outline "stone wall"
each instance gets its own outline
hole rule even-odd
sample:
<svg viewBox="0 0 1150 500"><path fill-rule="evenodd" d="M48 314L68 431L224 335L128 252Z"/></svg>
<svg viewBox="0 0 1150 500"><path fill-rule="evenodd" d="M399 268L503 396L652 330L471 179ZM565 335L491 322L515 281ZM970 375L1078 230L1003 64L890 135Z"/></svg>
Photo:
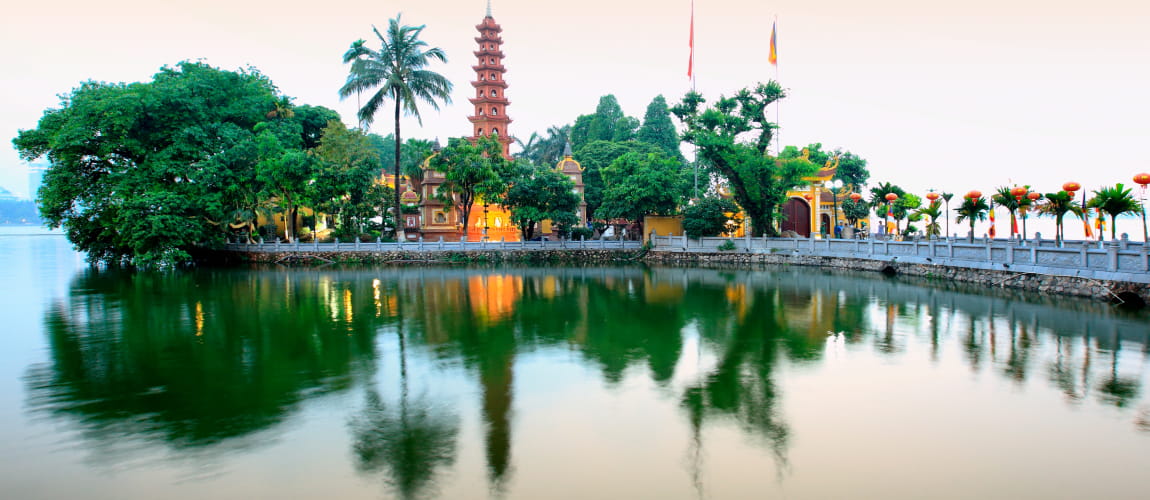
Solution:
<svg viewBox="0 0 1150 500"><path fill-rule="evenodd" d="M992 287L1002 287L1029 290L1041 293L1086 297L1110 301L1120 296L1129 301L1136 295L1145 303L1150 303L1150 284L1131 282L1093 279L1069 276L1057 276L1007 270L970 268L951 265L912 263L865 259L797 254L784 252L770 253L747 253L719 252L709 253L661 251L649 253L644 260L650 262L705 265L710 264L762 264L795 265L901 274L952 281L972 283Z"/></svg>
<svg viewBox="0 0 1150 500"><path fill-rule="evenodd" d="M640 255L633 249L557 249L553 250L541 250L431 251L307 251L255 252L229 251L219 252L211 256L212 260L228 262L273 263L299 263L312 264L335 263L417 264L470 263L474 262L493 263L600 263L636 261Z"/></svg>

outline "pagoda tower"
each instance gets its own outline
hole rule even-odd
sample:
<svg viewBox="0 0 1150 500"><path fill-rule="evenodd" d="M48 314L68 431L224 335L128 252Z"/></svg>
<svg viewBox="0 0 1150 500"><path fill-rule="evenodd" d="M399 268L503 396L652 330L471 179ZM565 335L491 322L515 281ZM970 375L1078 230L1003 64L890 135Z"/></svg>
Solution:
<svg viewBox="0 0 1150 500"><path fill-rule="evenodd" d="M501 47L503 42L500 34L502 30L492 16L490 2L488 2L486 16L476 28L481 35L475 39L479 49L473 53L477 58L477 63L473 68L476 72L476 80L470 82L476 90L476 97L469 99L475 107L475 112L469 119L473 125L472 142L482 136L497 135L503 146L503 155L510 159L509 150L512 140L508 130L511 120L506 113L506 108L510 104L505 95L507 85L503 76L506 70L502 63L504 56Z"/></svg>

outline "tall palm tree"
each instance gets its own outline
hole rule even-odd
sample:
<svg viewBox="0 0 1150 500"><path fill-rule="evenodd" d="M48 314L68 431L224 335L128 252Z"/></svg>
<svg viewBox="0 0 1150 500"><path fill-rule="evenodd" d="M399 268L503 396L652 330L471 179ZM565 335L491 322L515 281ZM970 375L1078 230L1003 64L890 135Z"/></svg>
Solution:
<svg viewBox="0 0 1150 500"><path fill-rule="evenodd" d="M973 199L964 197L963 203L955 210L958 214L956 222L961 224L964 220L969 221L970 229L970 242L973 243L975 222L979 221L986 220L989 207L985 199L981 198Z"/></svg>
<svg viewBox="0 0 1150 500"><path fill-rule="evenodd" d="M1055 217L1056 227L1056 242L1060 247L1064 238L1063 219L1065 214L1069 212L1081 217L1083 213L1082 207L1075 201L1073 195L1065 191L1060 191L1056 193L1049 193L1045 194L1046 201L1038 206L1037 211L1042 215L1046 215Z"/></svg>
<svg viewBox="0 0 1150 500"><path fill-rule="evenodd" d="M1095 196L1087 203L1087 208L1096 208L1111 216L1111 236L1112 240L1116 238L1116 216L1125 213L1141 213L1141 207L1131 194L1132 189L1126 188L1121 182L1112 187L1105 187L1094 192Z"/></svg>
<svg viewBox="0 0 1150 500"><path fill-rule="evenodd" d="M376 114L388 98L394 102L395 165L394 169L395 183L398 188L400 173L402 140L400 126L401 111L414 116L422 123L417 101L423 101L438 111L440 100L449 104L452 85L445 77L426 68L435 60L447 62L446 53L440 48L430 46L418 38L426 25L410 26L401 24L400 15L390 21L385 35L373 26L373 31L382 43L379 51L373 50L360 43L354 43L343 57L344 64L351 64L346 84L338 90L342 99L363 91L375 91L359 110L358 115L361 125L370 126ZM395 217L400 215L400 190L396 189L394 195Z"/></svg>

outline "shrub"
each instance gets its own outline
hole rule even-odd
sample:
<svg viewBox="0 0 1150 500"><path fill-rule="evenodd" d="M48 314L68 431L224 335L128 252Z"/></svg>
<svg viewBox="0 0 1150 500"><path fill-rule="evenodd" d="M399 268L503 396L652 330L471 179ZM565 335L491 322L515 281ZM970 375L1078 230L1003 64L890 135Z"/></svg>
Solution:
<svg viewBox="0 0 1150 500"><path fill-rule="evenodd" d="M728 239L723 243L719 245L716 249L719 251L733 251L737 249L733 241Z"/></svg>
<svg viewBox="0 0 1150 500"><path fill-rule="evenodd" d="M684 209L683 227L686 234L691 239L718 236L727 229L726 224L728 220L735 220L734 216L728 218L728 214L736 214L739 210L738 206L732 201L728 199L712 197L704 197Z"/></svg>
<svg viewBox="0 0 1150 500"><path fill-rule="evenodd" d="M581 239L590 240L594 237L594 232L592 229L584 227L577 227L570 230L570 239L576 241Z"/></svg>

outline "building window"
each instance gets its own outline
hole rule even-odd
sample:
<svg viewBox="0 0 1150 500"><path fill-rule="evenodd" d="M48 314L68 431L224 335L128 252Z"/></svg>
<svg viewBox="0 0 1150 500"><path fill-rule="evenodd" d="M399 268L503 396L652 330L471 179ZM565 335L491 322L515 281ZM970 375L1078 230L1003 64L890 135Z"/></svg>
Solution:
<svg viewBox="0 0 1150 500"><path fill-rule="evenodd" d="M493 97L497 97L498 95L496 90L492 90L491 92L491 96Z"/></svg>
<svg viewBox="0 0 1150 500"><path fill-rule="evenodd" d="M484 115L484 111L481 107L478 111L479 111L479 116L483 116Z"/></svg>
<svg viewBox="0 0 1150 500"><path fill-rule="evenodd" d="M436 211L434 216L435 224L447 224L447 219L445 213L440 211Z"/></svg>
<svg viewBox="0 0 1150 500"><path fill-rule="evenodd" d="M478 131L477 136L483 136L484 134L484 130L481 128L479 128Z"/></svg>
<svg viewBox="0 0 1150 500"><path fill-rule="evenodd" d="M493 128L492 130L492 134L498 137L499 136L499 132L498 128Z"/></svg>
<svg viewBox="0 0 1150 500"><path fill-rule="evenodd" d="M497 108L493 107L491 110L491 115L497 115L498 113L498 112Z"/></svg>
<svg viewBox="0 0 1150 500"><path fill-rule="evenodd" d="M490 79L493 81L497 80L496 75L493 73L490 74Z"/></svg>

